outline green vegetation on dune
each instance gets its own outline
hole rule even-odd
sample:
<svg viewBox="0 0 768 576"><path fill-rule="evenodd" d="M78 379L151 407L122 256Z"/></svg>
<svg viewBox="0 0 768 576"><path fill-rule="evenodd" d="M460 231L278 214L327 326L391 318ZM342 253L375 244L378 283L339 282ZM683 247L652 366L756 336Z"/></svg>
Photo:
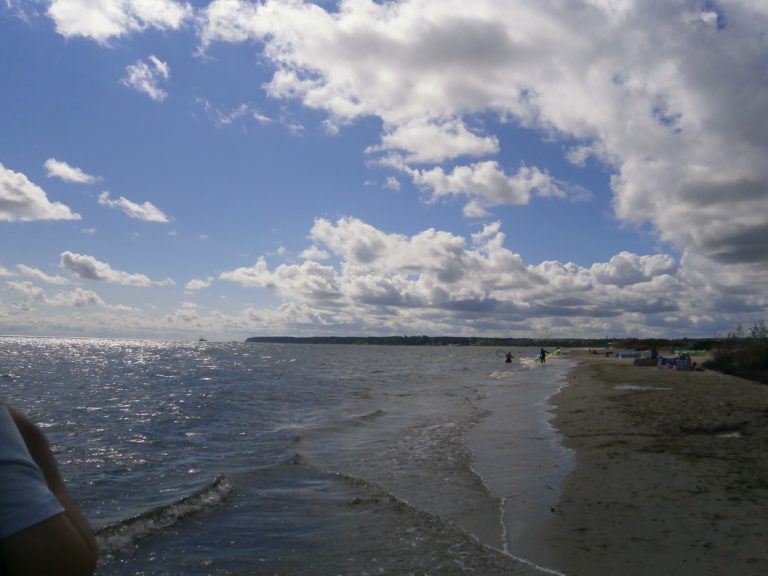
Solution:
<svg viewBox="0 0 768 576"><path fill-rule="evenodd" d="M703 365L707 368L763 383L768 384L768 329L764 321L759 321L747 332L740 324L725 340L721 341L712 349L713 359Z"/></svg>

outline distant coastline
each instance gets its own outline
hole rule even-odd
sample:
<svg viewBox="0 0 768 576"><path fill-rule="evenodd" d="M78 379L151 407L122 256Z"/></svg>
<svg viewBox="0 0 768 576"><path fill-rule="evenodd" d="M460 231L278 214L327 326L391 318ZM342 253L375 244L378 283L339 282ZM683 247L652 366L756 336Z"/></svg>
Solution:
<svg viewBox="0 0 768 576"><path fill-rule="evenodd" d="M630 349L643 349L671 347L709 349L713 341L701 339L686 339L676 340L654 339L589 339L567 338L509 338L475 337L423 336L337 336L294 337L290 336L260 336L247 338L246 342L259 343L375 345L438 346L479 346L512 347L553 347L576 348L603 348L608 347Z"/></svg>

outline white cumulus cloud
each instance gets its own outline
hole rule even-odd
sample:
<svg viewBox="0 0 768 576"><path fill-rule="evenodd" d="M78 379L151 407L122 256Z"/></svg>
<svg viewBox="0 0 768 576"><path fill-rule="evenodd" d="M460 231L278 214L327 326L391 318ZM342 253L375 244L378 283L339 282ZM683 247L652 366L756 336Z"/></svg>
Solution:
<svg viewBox="0 0 768 576"><path fill-rule="evenodd" d="M103 43L113 37L119 37L135 31L141 31L151 27L162 30L179 28L194 14L189 4L168 0L52 0L48 9L48 16L54 20L57 32L66 37L81 36Z"/></svg>
<svg viewBox="0 0 768 576"><path fill-rule="evenodd" d="M69 280L59 275L50 275L36 268L20 264L16 266L21 275L37 279L46 283L56 285L64 285L69 283Z"/></svg>
<svg viewBox="0 0 768 576"><path fill-rule="evenodd" d="M62 292L57 294L52 297L47 299L46 303L55 306L62 306L80 308L89 306L100 307L109 307L106 303L98 294L93 291L78 287L70 292Z"/></svg>
<svg viewBox="0 0 768 576"><path fill-rule="evenodd" d="M265 258L259 258L254 265L225 272L219 278L246 286L271 290L283 300L278 307L266 309L249 308L248 317L269 326L290 326L299 331L319 326L353 326L360 331L413 331L417 325L424 334L460 328L470 333L505 330L522 336L532 332L559 335L565 332L601 336L606 332L651 335L662 329L666 333L683 335L690 330L705 331L733 320L733 313L758 315L768 303L761 283L735 293L732 288L740 280L723 275L697 274L698 263L692 268L667 254L638 255L626 251L588 267L567 262L549 261L526 265L521 256L505 247L506 238L498 221L484 226L468 240L445 231L427 230L411 235L386 233L356 218L343 218L334 222L318 219L309 234L316 248L334 256L339 262L331 266L310 260L297 264L282 263L270 268Z"/></svg>
<svg viewBox="0 0 768 576"><path fill-rule="evenodd" d="M523 205L529 203L532 193L542 196L564 197L565 193L559 187L557 183L549 174L534 167L522 167L513 175L508 175L501 169L496 161L486 161L467 166L457 166L449 174L439 167L428 170L412 170L413 181L420 187L431 191L433 200L445 196L467 196L484 206L492 206L502 204Z"/></svg>
<svg viewBox="0 0 768 576"><path fill-rule="evenodd" d="M483 136L470 131L460 119L452 119L448 121L420 119L403 124L395 125L382 136L381 145L368 147L368 152L396 151L406 153L404 160L408 163L437 163L463 156L486 156L498 152L499 144L496 136Z"/></svg>
<svg viewBox="0 0 768 576"><path fill-rule="evenodd" d="M625 251L613 256L608 263L596 263L591 268L591 272L595 279L604 284L611 284L619 286L625 286L649 281L662 274L674 274L677 270L678 264L671 256L662 254L647 256L639 256Z"/></svg>
<svg viewBox="0 0 768 576"><path fill-rule="evenodd" d="M313 244L309 247L300 253L300 256L306 260L324 260L329 258L330 256L328 253L317 246Z"/></svg>
<svg viewBox="0 0 768 576"><path fill-rule="evenodd" d="M82 279L87 280L103 281L109 283L141 287L147 287L155 285L170 285L174 283L170 280L158 281L153 281L144 274L130 273L113 269L108 263L102 262L91 256L65 251L60 255L60 264L62 268Z"/></svg>
<svg viewBox="0 0 768 576"><path fill-rule="evenodd" d="M167 98L167 92L160 87L161 82L168 81L170 73L169 66L154 55L150 55L147 62L139 60L134 64L126 67L126 75L121 81L124 85L148 96L153 100L161 102Z"/></svg>
<svg viewBox="0 0 768 576"><path fill-rule="evenodd" d="M325 266L312 261L306 261L299 265L281 265L271 272L262 256L252 267L242 267L229 272L225 272L220 275L220 279L236 282L244 286L269 288L277 290L280 294L294 298L326 301L331 300L338 300L341 295L334 268L330 266Z"/></svg>
<svg viewBox="0 0 768 576"><path fill-rule="evenodd" d="M150 222L167 223L171 220L158 208L148 201L141 204L131 201L121 196L116 200L111 200L109 192L104 191L99 196L98 200L99 204L111 208L119 209L132 218Z"/></svg>
<svg viewBox="0 0 768 576"><path fill-rule="evenodd" d="M768 51L768 12L757 2L708 3L587 0L567 3L481 0L403 0L399 2L348 1L328 10L309 2L214 0L201 13L200 39L204 48L214 42L253 42L277 68L266 90L274 98L297 100L309 108L325 111L336 124L371 116L381 119L382 137L368 148L369 153L383 153L389 163L436 164L463 157L483 157L503 153L502 144L488 126L505 122L539 132L546 140L563 142L563 156L579 165L594 157L612 174L613 209L622 221L650 225L660 239L721 265L734 266L751 263L765 268L768 257L768 163L764 162L768 148L768 85L765 81L765 55ZM464 211L481 215L487 206L475 196Z"/></svg>
<svg viewBox="0 0 768 576"><path fill-rule="evenodd" d="M23 300L25 304L41 303L45 302L45 291L32 283L28 281L10 281L6 283L8 289L22 296Z"/></svg>
<svg viewBox="0 0 768 576"><path fill-rule="evenodd" d="M43 189L33 183L23 174L9 169L0 162L0 221L67 220L79 220L81 216L60 202L51 202Z"/></svg>
<svg viewBox="0 0 768 576"><path fill-rule="evenodd" d="M193 291L205 289L209 288L213 282L213 277L210 276L204 279L192 279L185 285L185 289Z"/></svg>
<svg viewBox="0 0 768 576"><path fill-rule="evenodd" d="M56 177L66 181L86 184L98 181L100 178L86 173L80 168L72 166L65 162L57 160L53 158L49 158L45 163L45 167L47 172L48 177Z"/></svg>

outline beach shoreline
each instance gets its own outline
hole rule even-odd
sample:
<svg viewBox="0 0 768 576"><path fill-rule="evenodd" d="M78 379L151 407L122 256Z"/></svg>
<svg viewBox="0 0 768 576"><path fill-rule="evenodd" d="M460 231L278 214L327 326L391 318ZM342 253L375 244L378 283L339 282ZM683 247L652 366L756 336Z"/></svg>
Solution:
<svg viewBox="0 0 768 576"><path fill-rule="evenodd" d="M681 371L633 365L632 360L588 354L586 350L574 350L567 356L578 364L568 373L567 384L551 400L554 406L552 424L563 437L563 444L576 452L576 469L562 482L559 502L538 535L530 556L536 563L561 571L568 576L674 574L678 576L768 574L768 449L768 386L710 371Z"/></svg>

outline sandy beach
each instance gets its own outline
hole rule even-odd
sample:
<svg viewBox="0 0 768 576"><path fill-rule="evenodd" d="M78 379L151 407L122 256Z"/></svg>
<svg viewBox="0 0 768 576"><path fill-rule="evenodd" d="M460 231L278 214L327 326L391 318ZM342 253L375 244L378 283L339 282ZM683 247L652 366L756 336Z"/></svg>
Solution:
<svg viewBox="0 0 768 576"><path fill-rule="evenodd" d="M554 399L556 408L553 424L564 437L565 445L576 452L576 469L562 484L560 500L534 546L535 560L571 576L634 575L768 575L768 387L712 371L684 371L635 366L633 361L575 351L568 355L580 364L569 373L568 383Z"/></svg>

